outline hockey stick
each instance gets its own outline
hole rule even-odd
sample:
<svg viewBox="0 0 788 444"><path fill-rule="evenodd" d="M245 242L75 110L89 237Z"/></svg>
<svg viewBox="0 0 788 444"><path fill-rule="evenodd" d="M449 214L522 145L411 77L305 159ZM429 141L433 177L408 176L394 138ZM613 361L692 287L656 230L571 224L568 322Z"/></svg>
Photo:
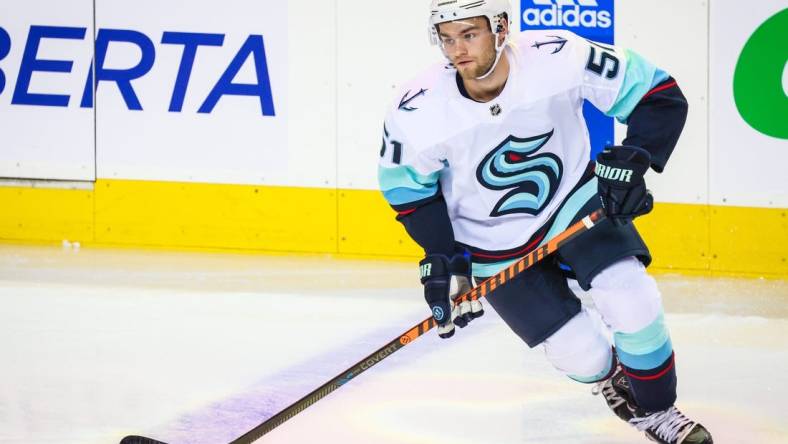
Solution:
<svg viewBox="0 0 788 444"><path fill-rule="evenodd" d="M229 444L250 444L357 376L424 334L435 326L434 318L429 317L316 389L255 427L242 436L234 440ZM585 232L605 219L603 210L599 209L584 218L550 240L544 245L528 254L497 274L487 279L471 290L455 299L456 303L482 298L550 254L554 253L565 243ZM153 439L139 436L127 436L119 444L167 444Z"/></svg>

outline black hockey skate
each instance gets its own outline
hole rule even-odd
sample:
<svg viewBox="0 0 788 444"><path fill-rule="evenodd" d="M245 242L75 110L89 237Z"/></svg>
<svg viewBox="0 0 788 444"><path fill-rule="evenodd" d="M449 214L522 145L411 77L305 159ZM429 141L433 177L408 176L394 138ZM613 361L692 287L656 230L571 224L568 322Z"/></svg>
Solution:
<svg viewBox="0 0 788 444"><path fill-rule="evenodd" d="M674 406L664 411L651 413L646 412L636 404L629 383L621 367L618 364L613 376L596 384L592 391L594 395L601 393L609 407L618 417L644 432L650 440L663 444L713 444L713 440L708 430L699 423L693 421L686 417Z"/></svg>
<svg viewBox="0 0 788 444"><path fill-rule="evenodd" d="M647 437L653 441L663 444L713 444L713 440L707 429L699 423L695 422L688 418L674 406L666 410L658 412L639 415L629 421L633 425L639 430L644 431Z"/></svg>
<svg viewBox="0 0 788 444"><path fill-rule="evenodd" d="M617 365L612 377L602 381L598 382L592 390L592 394L597 395L601 393L610 409L621 419L628 422L636 416L636 411L635 404L628 381L620 365Z"/></svg>

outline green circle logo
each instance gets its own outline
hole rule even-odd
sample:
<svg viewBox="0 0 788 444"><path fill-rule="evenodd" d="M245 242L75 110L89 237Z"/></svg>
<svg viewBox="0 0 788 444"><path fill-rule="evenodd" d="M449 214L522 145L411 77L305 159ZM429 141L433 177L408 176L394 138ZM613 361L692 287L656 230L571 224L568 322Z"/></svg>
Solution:
<svg viewBox="0 0 788 444"><path fill-rule="evenodd" d="M744 120L757 131L776 138L788 139L788 93L783 85L783 78L788 60L788 7L764 22L753 34L746 43L737 63L734 76L734 99L738 110Z"/></svg>

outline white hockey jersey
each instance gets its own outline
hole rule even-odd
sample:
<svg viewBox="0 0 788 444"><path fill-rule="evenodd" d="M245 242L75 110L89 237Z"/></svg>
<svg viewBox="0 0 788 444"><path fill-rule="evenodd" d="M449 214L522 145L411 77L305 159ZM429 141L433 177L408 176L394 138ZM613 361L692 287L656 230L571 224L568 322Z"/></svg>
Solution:
<svg viewBox="0 0 788 444"><path fill-rule="evenodd" d="M386 117L379 169L379 182L385 197L396 211L407 212L441 193L445 198L455 237L458 242L485 252L511 251L525 245L536 231L551 219L583 177L589 162L590 146L588 130L582 114L584 98L607 114L624 122L642 97L656 85L668 79L668 75L632 51L594 43L562 30L521 32L505 50L510 64L510 73L503 91L492 101L480 103L463 96L458 86L455 71L442 64L430 68L404 86ZM496 264L474 265L474 275L491 275L518 258L507 257ZM597 189L588 187L589 199Z"/></svg>

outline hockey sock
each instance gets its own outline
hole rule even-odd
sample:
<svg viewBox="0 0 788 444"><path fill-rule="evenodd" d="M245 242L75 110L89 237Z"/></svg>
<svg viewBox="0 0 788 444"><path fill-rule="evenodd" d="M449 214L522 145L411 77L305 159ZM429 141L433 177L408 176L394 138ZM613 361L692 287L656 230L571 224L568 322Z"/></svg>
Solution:
<svg viewBox="0 0 788 444"><path fill-rule="evenodd" d="M670 338L664 323L664 315L660 312L655 321L640 331L631 334L623 333L614 333L614 339L618 357L630 382L636 403L642 408L650 412L665 410L675 403L677 379L675 369L675 359Z"/></svg>

